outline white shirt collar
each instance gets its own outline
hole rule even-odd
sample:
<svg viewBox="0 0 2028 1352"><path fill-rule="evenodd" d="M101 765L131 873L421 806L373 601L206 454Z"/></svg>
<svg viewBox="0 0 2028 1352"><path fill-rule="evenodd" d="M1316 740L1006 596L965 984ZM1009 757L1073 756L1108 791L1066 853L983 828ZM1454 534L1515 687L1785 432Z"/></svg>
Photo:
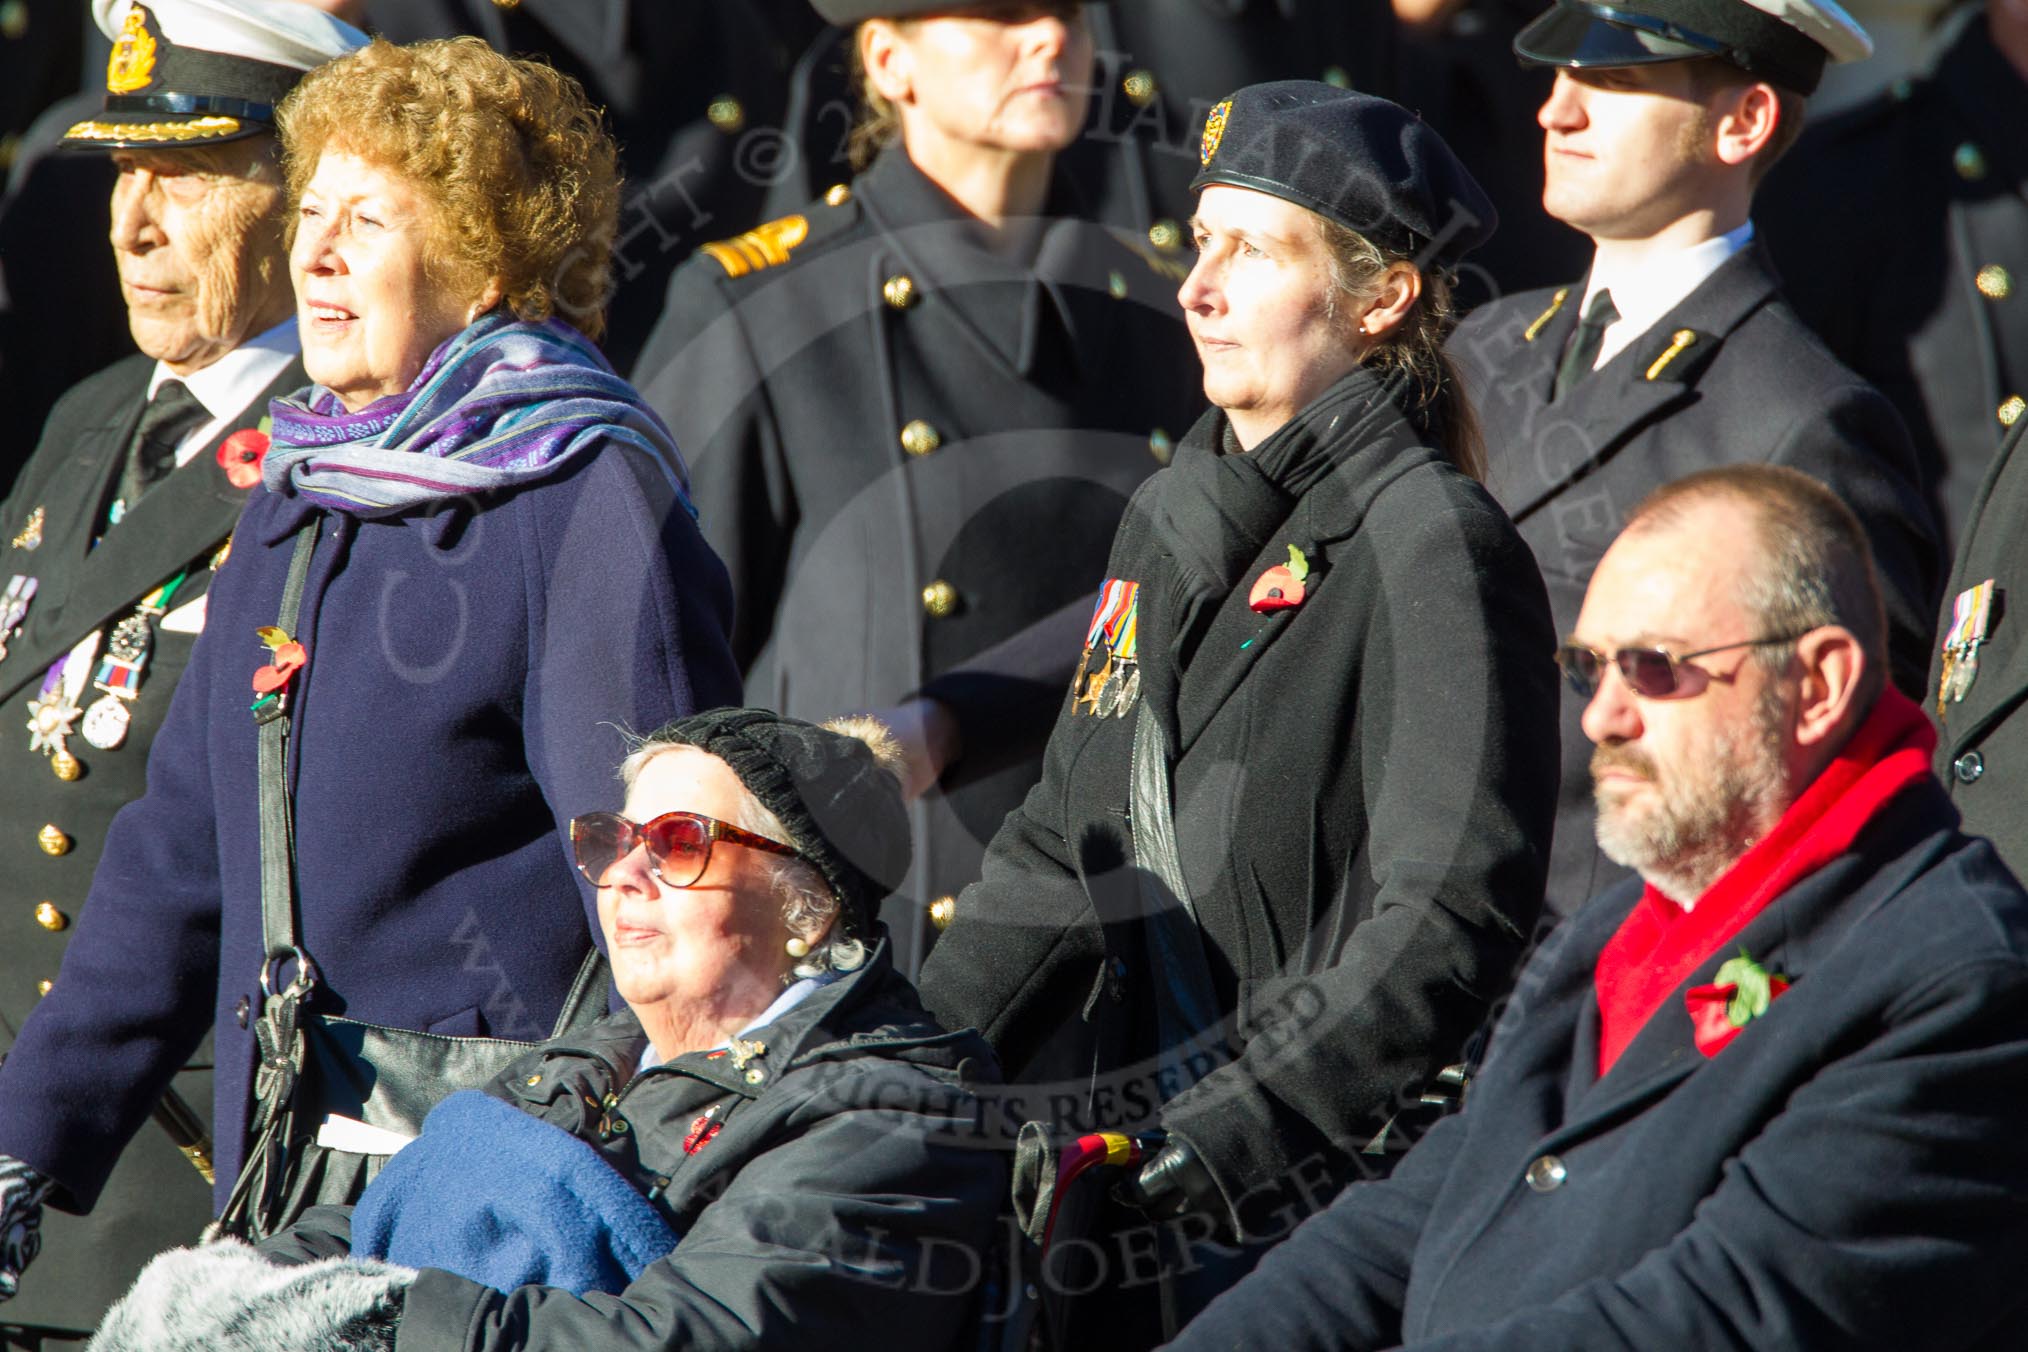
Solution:
<svg viewBox="0 0 2028 1352"><path fill-rule="evenodd" d="M159 360L152 371L146 394L151 400L162 384L171 379L180 380L211 416L206 423L194 429L178 446L176 462L180 468L208 444L279 376L300 351L299 334L294 316L243 343L209 365L186 376L178 376Z"/></svg>
<svg viewBox="0 0 2028 1352"><path fill-rule="evenodd" d="M843 973L827 972L817 977L800 979L786 988L765 1011L753 1020L735 1036L742 1038L778 1020L818 990L841 977ZM636 1074L661 1064L662 1060L650 1042L644 1049ZM730 1047L730 1039L713 1050Z"/></svg>
<svg viewBox="0 0 2028 1352"><path fill-rule="evenodd" d="M1604 330L1593 370L1599 369L1632 344L1681 303L1728 260L1749 245L1755 236L1751 220L1737 228L1635 269L1613 274L1594 263L1578 313L1585 314L1598 290L1609 290L1620 319Z"/></svg>

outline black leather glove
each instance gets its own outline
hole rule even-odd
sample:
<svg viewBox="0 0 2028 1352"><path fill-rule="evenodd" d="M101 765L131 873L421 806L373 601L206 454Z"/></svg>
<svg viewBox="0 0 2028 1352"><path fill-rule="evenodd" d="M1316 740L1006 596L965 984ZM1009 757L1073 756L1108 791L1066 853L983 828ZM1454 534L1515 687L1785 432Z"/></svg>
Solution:
<svg viewBox="0 0 2028 1352"><path fill-rule="evenodd" d="M1181 1138L1171 1137L1131 1176L1119 1185L1116 1195L1123 1201L1145 1211L1152 1217L1163 1220L1194 1211L1222 1217L1224 1210L1223 1200L1214 1180L1193 1146Z"/></svg>
<svg viewBox="0 0 2028 1352"><path fill-rule="evenodd" d="M0 1155L0 1303L9 1300L17 1293L20 1276L37 1255L41 1247L40 1229L44 1199L53 1188L53 1181L26 1164L11 1157Z"/></svg>

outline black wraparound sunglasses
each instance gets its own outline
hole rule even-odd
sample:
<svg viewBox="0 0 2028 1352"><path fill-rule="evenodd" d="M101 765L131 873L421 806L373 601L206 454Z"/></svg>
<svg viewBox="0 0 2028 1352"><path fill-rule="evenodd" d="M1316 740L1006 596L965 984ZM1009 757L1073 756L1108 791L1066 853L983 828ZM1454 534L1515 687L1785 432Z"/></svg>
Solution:
<svg viewBox="0 0 2028 1352"><path fill-rule="evenodd" d="M1594 696L1607 665L1617 666L1626 685L1636 694L1651 699L1665 698L1678 692L1681 665L1696 658L1732 650L1794 642L1810 631L1738 641L1680 654L1658 647L1625 647L1606 654L1582 644L1565 643L1554 657L1572 691L1588 701Z"/></svg>
<svg viewBox="0 0 2028 1352"><path fill-rule="evenodd" d="M790 857L799 854L794 848L702 814L678 811L638 824L615 812L595 812L578 816L570 822L570 835L579 871L596 886L605 886L608 872L638 846L645 845L652 873L664 884L683 888L695 882L707 868L714 842L723 841Z"/></svg>

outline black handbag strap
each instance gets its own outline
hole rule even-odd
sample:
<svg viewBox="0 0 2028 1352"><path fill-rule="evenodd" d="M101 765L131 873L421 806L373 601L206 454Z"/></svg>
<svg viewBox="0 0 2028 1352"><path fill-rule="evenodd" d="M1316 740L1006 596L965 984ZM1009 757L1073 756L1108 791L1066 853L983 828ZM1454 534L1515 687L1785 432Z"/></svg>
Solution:
<svg viewBox="0 0 2028 1352"><path fill-rule="evenodd" d="M285 687L257 709L259 805L261 856L263 949L268 964L263 970L264 980L280 961L294 956L303 970L307 970L297 943L293 880L293 832L291 799L287 780L288 692ZM298 531L282 595L276 627L292 636L298 617L322 517L315 516Z"/></svg>
<svg viewBox="0 0 2028 1352"><path fill-rule="evenodd" d="M1163 1063L1182 1063L1205 1042L1219 1040L1220 1016L1208 958L1191 894L1181 866L1173 815L1171 771L1165 734L1147 699L1139 702L1132 752L1131 799L1132 836L1150 960ZM1193 1076L1178 1076L1160 1082L1188 1085Z"/></svg>

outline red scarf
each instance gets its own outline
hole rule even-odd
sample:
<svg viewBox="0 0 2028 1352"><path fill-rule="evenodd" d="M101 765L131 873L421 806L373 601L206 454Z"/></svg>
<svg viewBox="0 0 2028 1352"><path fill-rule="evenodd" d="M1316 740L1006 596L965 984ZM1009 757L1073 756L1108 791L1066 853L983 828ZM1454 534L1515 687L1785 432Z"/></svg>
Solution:
<svg viewBox="0 0 2028 1352"><path fill-rule="evenodd" d="M1929 773L1937 735L1918 704L1889 687L1882 694L1864 723L1814 783L1795 801L1772 830L1708 888L1687 911L1650 886L1602 950L1595 968L1594 984L1600 1012L1599 1073L1602 1077L1666 1000L1702 964L1786 890L1848 850L1868 821L1896 794Z"/></svg>

